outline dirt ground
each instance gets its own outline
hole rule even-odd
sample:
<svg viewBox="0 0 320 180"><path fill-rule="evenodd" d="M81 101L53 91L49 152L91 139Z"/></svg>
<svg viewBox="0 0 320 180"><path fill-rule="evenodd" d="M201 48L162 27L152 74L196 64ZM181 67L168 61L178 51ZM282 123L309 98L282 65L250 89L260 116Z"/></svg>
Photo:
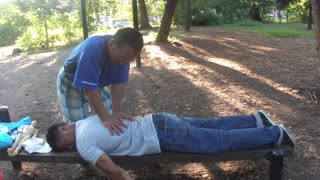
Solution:
<svg viewBox="0 0 320 180"><path fill-rule="evenodd" d="M291 130L298 143L294 157L285 159L284 179L320 179L320 115L319 107L320 89L320 63L319 54L315 50L316 40L305 38L283 39L277 39L254 33L229 31L215 28L194 28L192 33L188 33L188 38L176 41L171 44L160 44L146 43L141 57L143 67L139 68L132 64L130 72L130 79L123 104L123 111L135 115L142 115L147 113L164 111L186 116L195 116L200 117L230 115L248 113L263 109L273 117L276 123L282 123ZM11 118L15 121L27 116L40 123L40 133L45 133L46 128L52 124L61 121L56 92L56 76L60 67L72 48L37 54L0 57L0 104L9 107ZM211 179L220 180L241 179L245 180L268 179L269 162L264 159L254 161L243 161L212 163L198 163L161 165L160 171L151 170L149 167L137 166L124 167L132 176L138 179ZM57 164L23 163L23 171L17 173L12 170L10 163L1 162L0 168L6 180L17 179L104 179L108 177L100 173L90 176L81 174L74 164Z"/></svg>

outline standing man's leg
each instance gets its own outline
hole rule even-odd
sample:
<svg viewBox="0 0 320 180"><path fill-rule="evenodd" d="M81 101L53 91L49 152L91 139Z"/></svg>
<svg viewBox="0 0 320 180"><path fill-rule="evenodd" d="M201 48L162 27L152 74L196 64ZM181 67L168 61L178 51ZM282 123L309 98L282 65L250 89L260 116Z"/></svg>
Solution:
<svg viewBox="0 0 320 180"><path fill-rule="evenodd" d="M102 100L105 108L109 114L112 114L112 97L110 92L108 88L109 87L102 87L99 89Z"/></svg>
<svg viewBox="0 0 320 180"><path fill-rule="evenodd" d="M66 74L64 73L62 68L58 75L57 82L57 86L58 100L60 104L61 112L61 113L63 117L66 122L74 122L78 120L83 119L87 117L87 113L86 106L87 102L84 96L84 94L82 90L73 86L73 82L69 79L68 79Z"/></svg>
<svg viewBox="0 0 320 180"><path fill-rule="evenodd" d="M68 79L66 74L65 74L62 69L59 73L57 80L57 89L59 104L60 102L61 113L66 122L74 122L83 119L95 113L93 111L89 104L83 89L79 88L73 86L73 82L69 79ZM99 90L102 100L106 109L109 113L112 113L112 101L110 92L107 87L100 87Z"/></svg>

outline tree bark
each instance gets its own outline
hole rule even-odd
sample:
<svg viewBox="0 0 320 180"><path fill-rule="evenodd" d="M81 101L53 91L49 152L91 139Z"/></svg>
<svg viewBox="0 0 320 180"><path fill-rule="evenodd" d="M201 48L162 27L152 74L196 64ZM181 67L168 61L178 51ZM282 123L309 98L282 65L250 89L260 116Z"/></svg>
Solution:
<svg viewBox="0 0 320 180"><path fill-rule="evenodd" d="M191 23L191 0L185 0L185 18L184 27L185 31L190 32L191 30L190 31Z"/></svg>
<svg viewBox="0 0 320 180"><path fill-rule="evenodd" d="M140 24L140 29L148 29L152 28L150 24L149 23L148 15L145 3L145 0L140 0L138 1L139 3L140 16L140 20L141 26Z"/></svg>
<svg viewBox="0 0 320 180"><path fill-rule="evenodd" d="M252 5L252 6L249 12L249 16L250 16L252 20L259 21L261 21L262 20L260 15L260 11L259 7L255 6L257 5Z"/></svg>
<svg viewBox="0 0 320 180"><path fill-rule="evenodd" d="M319 51L320 49L320 0L312 0L312 7L315 20L315 26L316 34L316 38L318 43L317 47L317 51Z"/></svg>
<svg viewBox="0 0 320 180"><path fill-rule="evenodd" d="M311 0L308 0L308 9L309 13L308 18L308 30L311 30L312 28L312 18L313 20L312 15L312 9Z"/></svg>
<svg viewBox="0 0 320 180"><path fill-rule="evenodd" d="M84 39L88 38L88 27L86 13L86 9L85 0L81 0L81 7L82 21L83 33L83 37Z"/></svg>
<svg viewBox="0 0 320 180"><path fill-rule="evenodd" d="M48 30L47 20L45 18L44 22L45 20L45 27L46 41L46 48L50 47L49 46L49 43Z"/></svg>
<svg viewBox="0 0 320 180"><path fill-rule="evenodd" d="M177 2L177 0L167 0L167 2L165 6L165 10L163 16L161 20L161 24L159 29L158 34L156 38L156 42L166 42L168 37L172 21L173 16L176 8Z"/></svg>

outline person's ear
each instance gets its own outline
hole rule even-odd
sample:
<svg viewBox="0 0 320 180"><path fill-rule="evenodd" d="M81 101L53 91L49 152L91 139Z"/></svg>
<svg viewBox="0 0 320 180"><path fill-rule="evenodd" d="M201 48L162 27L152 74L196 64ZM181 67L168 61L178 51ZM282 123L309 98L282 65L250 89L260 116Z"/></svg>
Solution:
<svg viewBox="0 0 320 180"><path fill-rule="evenodd" d="M61 125L63 126L59 126L58 129L60 132L65 131L67 129L65 125Z"/></svg>
<svg viewBox="0 0 320 180"><path fill-rule="evenodd" d="M112 38L109 42L110 45L113 46L116 44L115 40Z"/></svg>

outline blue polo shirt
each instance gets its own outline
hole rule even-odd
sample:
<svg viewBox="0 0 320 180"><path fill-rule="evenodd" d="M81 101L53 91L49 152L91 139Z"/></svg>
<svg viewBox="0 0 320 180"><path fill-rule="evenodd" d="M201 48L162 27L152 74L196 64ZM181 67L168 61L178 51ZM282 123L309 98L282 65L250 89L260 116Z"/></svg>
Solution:
<svg viewBox="0 0 320 180"><path fill-rule="evenodd" d="M74 86L81 88L96 90L100 87L107 86L111 84L119 84L128 82L129 75L130 63L124 64L112 64L106 48L106 46L113 36L110 35L106 35L102 36L93 36L88 38L80 44L73 50L68 58L64 64L65 66L76 62L76 69L75 73L67 73L68 77L72 79Z"/></svg>

